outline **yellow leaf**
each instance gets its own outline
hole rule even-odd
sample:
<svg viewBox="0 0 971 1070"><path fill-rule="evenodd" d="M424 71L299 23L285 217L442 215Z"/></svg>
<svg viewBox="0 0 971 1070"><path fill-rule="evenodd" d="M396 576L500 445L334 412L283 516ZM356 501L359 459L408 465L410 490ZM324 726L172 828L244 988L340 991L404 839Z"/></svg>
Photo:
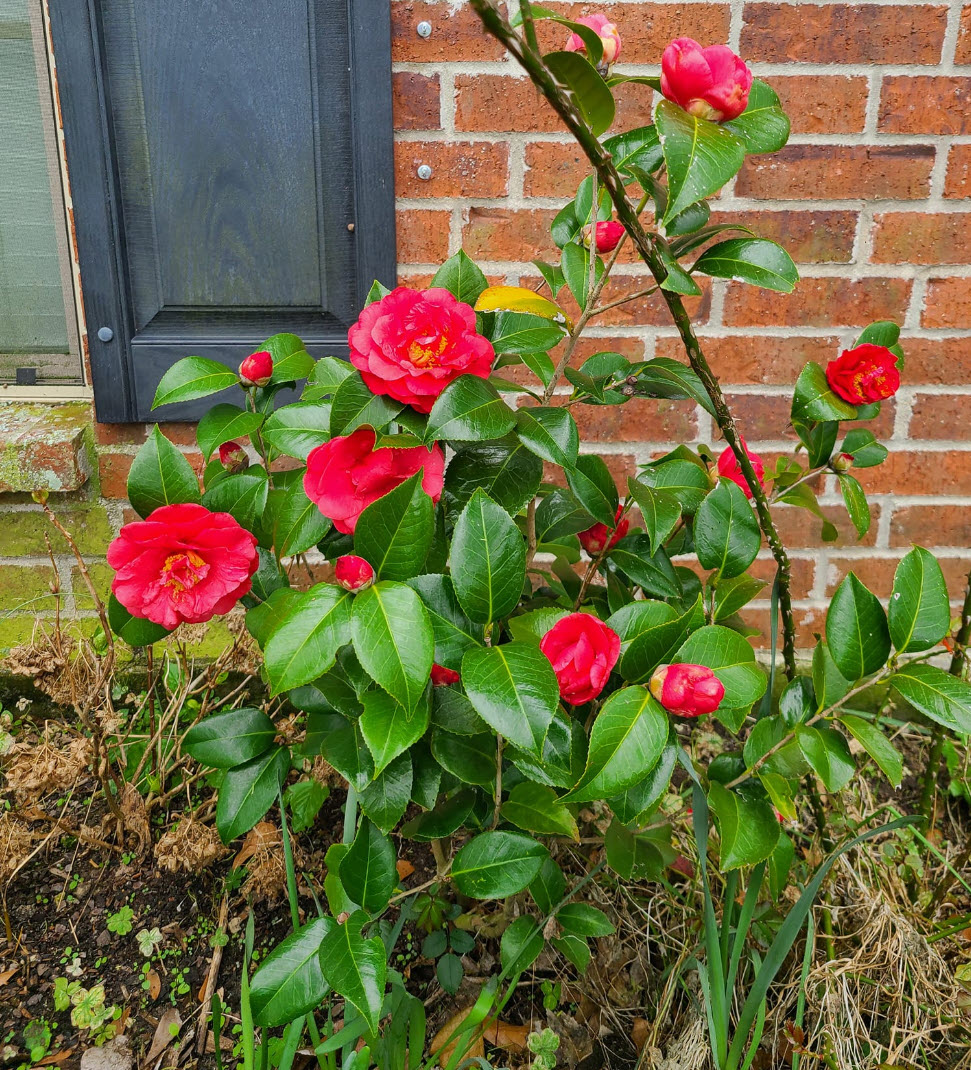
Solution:
<svg viewBox="0 0 971 1070"><path fill-rule="evenodd" d="M484 290L476 301L475 310L480 312L507 311L529 313L572 327L570 320L559 306L550 300L527 288L512 286L491 286Z"/></svg>

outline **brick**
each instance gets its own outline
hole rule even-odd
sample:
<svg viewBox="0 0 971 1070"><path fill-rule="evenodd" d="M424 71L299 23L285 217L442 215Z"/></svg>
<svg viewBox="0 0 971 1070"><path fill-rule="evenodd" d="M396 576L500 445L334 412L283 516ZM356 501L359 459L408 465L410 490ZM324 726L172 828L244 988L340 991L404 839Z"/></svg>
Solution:
<svg viewBox="0 0 971 1070"><path fill-rule="evenodd" d="M443 210L410 210L397 213L396 222L397 256L400 263L428 264L441 262L448 258L451 211Z"/></svg>
<svg viewBox="0 0 971 1070"><path fill-rule="evenodd" d="M807 599L813 589L816 564L814 560L802 558L791 558L791 592L793 599ZM767 586L756 599L766 599L770 597L770 586L776 575L777 567L775 560L771 558L759 558L749 567L748 574L765 582ZM744 618L748 610L743 609L742 614Z"/></svg>
<svg viewBox="0 0 971 1070"><path fill-rule="evenodd" d="M795 441L799 438L790 424L791 396L772 396L752 394L736 394L727 393L726 397L740 427L749 441L787 439ZM893 431L895 412L895 403L891 401L882 404L879 416L874 420L860 422L846 421L844 430L859 426L871 431L880 439L889 437Z"/></svg>
<svg viewBox="0 0 971 1070"><path fill-rule="evenodd" d="M693 441L697 436L696 406L691 402L636 398L622 405L599 406L579 404L570 408L580 432L581 442L616 442Z"/></svg>
<svg viewBox="0 0 971 1070"><path fill-rule="evenodd" d="M650 295L637 298L597 316L593 322L600 327L628 326L635 327L671 324L671 318L663 298L658 291ZM628 294L635 294L652 286L654 281L652 276L630 276L612 275L602 291L601 304L608 304ZM710 311L711 299L710 284L706 278L699 278L698 282L703 291L701 296L684 298L685 306L694 323L704 323L707 319ZM574 318L580 312L564 288L557 302Z"/></svg>
<svg viewBox="0 0 971 1070"><path fill-rule="evenodd" d="M572 19L600 11L617 24L623 42L622 63L659 64L664 48L676 37L687 36L706 44L728 41L730 14L728 4L707 3L703 4L639 3L549 3L543 5ZM538 27L539 44L546 50L564 46L567 32L561 25L541 22Z"/></svg>
<svg viewBox="0 0 971 1070"><path fill-rule="evenodd" d="M777 505L772 508L772 515L777 529L782 540L787 547L817 549L821 543L821 522L819 518L805 509L794 506ZM881 508L880 504L871 502L871 526L864 538L858 541L855 529L849 520L845 509L841 506L822 506L822 512L826 519L836 527L839 537L827 546L874 546Z"/></svg>
<svg viewBox="0 0 971 1070"><path fill-rule="evenodd" d="M874 146L792 145L775 154L748 157L737 179L735 190L738 195L771 199L913 199L927 196L935 152L933 146Z"/></svg>
<svg viewBox="0 0 971 1070"><path fill-rule="evenodd" d="M111 584L115 574L113 569L103 563L93 563L86 566L89 575L100 598L106 602L111 589ZM80 610L92 610L96 608L83 576L78 568L74 567L71 571L72 585L76 607Z"/></svg>
<svg viewBox="0 0 971 1070"><path fill-rule="evenodd" d="M398 197L497 197L506 195L508 184L508 147L505 143L475 142L399 142L395 143L395 187ZM433 175L428 181L417 178L417 168L424 163L432 167Z"/></svg>
<svg viewBox="0 0 971 1070"><path fill-rule="evenodd" d="M394 129L399 130L432 130L441 128L440 103L440 79L438 75L428 76L412 72L395 72L392 76L393 106Z"/></svg>
<svg viewBox="0 0 971 1070"><path fill-rule="evenodd" d="M793 614L795 626L796 643L798 648L808 651L814 647L818 635L823 632L825 624L825 609L821 608L806 609L796 607ZM755 649L767 649L770 645L770 616L768 607L753 608L746 605L741 612L745 623L760 630L760 635L748 639ZM781 622L778 634L781 634Z"/></svg>
<svg viewBox="0 0 971 1070"><path fill-rule="evenodd" d="M601 456L616 485L620 489L626 488L629 477L637 474L638 465L633 454L608 454ZM544 473L543 482L566 487L566 479L563 471L560 467L544 462Z"/></svg>
<svg viewBox="0 0 971 1070"><path fill-rule="evenodd" d="M927 285L921 322L924 327L939 328L971 328L971 280L965 277L931 278Z"/></svg>
<svg viewBox="0 0 971 1070"><path fill-rule="evenodd" d="M965 264L971 257L971 214L934 214L919 212L892 212L876 215L874 222L874 247L871 259L875 263L953 264Z"/></svg>
<svg viewBox="0 0 971 1070"><path fill-rule="evenodd" d="M37 508L28 511L4 512L0 518L3 531L3 556L11 557L47 556L47 537L55 554L66 554L71 552L66 540L57 532L44 513ZM80 508L57 510L58 519L71 536L81 553L91 555L103 555L114 533L106 511L102 507L89 503Z"/></svg>
<svg viewBox="0 0 971 1070"><path fill-rule="evenodd" d="M196 424L184 422L173 422L158 425L163 435L176 445L185 446L195 446L197 441L196 434Z"/></svg>
<svg viewBox="0 0 971 1070"><path fill-rule="evenodd" d="M704 352L723 384L746 385L760 383L775 385L792 385L805 364L810 361L823 362L837 352L838 337L822 338L791 336L782 337L753 334L724 337L700 337ZM678 338L664 337L657 340L655 354L684 361L684 351Z"/></svg>
<svg viewBox="0 0 971 1070"><path fill-rule="evenodd" d="M134 457L130 455L114 453L102 453L99 459L99 471L102 493L104 497L114 499L127 499L127 479Z"/></svg>
<svg viewBox="0 0 971 1070"><path fill-rule="evenodd" d="M772 76L769 80L772 87L779 95L782 105L790 119L793 134L838 133L857 133L864 129L868 92L868 78L855 75L811 75Z"/></svg>
<svg viewBox="0 0 971 1070"><path fill-rule="evenodd" d="M960 20L959 38L956 46L955 57L955 62L959 64L971 64L971 5L967 5L962 8Z"/></svg>
<svg viewBox="0 0 971 1070"><path fill-rule="evenodd" d="M783 245L797 263L848 263L852 259L858 216L856 210L797 210L712 212L711 223L731 222L748 227L757 234ZM731 233L717 236L719 241L732 237Z"/></svg>
<svg viewBox="0 0 971 1070"><path fill-rule="evenodd" d="M952 338L943 339L906 338L902 342L906 354L905 381L909 384L928 383L933 384L966 383L971 380L971 339Z"/></svg>
<svg viewBox="0 0 971 1070"><path fill-rule="evenodd" d="M49 587L54 577L54 570L49 566L0 565L0 603L4 608L4 616L10 613L23 612L34 614L45 612L53 612L56 607L56 600Z"/></svg>
<svg viewBox="0 0 971 1070"><path fill-rule="evenodd" d="M946 134L971 134L971 81L965 76L913 76L899 75L884 77L879 112L879 131L893 133Z"/></svg>
<svg viewBox="0 0 971 1070"><path fill-rule="evenodd" d="M522 210L486 207L470 207L462 234L463 247L470 257L476 259L507 261L527 261L534 258L558 259L558 252L552 241L549 228L556 211L546 209Z"/></svg>
<svg viewBox="0 0 971 1070"><path fill-rule="evenodd" d="M925 451L909 448L904 450L892 451L885 462L878 467L855 470L855 475L868 493L907 495L971 495L971 452L955 450L943 451Z"/></svg>
<svg viewBox="0 0 971 1070"><path fill-rule="evenodd" d="M84 485L89 476L88 429L93 421L90 403L81 402L57 405L43 404L0 404L0 493L20 492L31 493L36 490L64 493L76 491Z"/></svg>
<svg viewBox="0 0 971 1070"><path fill-rule="evenodd" d="M892 589L894 573L899 562L899 558L883 557L874 555L863 558L845 558L830 556L826 573L825 595L830 598L844 578L852 571L856 576L873 594L882 599L889 598Z"/></svg>
<svg viewBox="0 0 971 1070"><path fill-rule="evenodd" d="M908 435L912 439L937 439L965 441L971 439L971 397L964 395L917 394L914 400Z"/></svg>
<svg viewBox="0 0 971 1070"><path fill-rule="evenodd" d="M422 0L411 2L395 0L391 4L392 56L393 62L466 62L503 59L504 50L494 38L486 34L476 13L466 4L457 5L449 2L427 3ZM423 20L432 24L432 33L427 39L417 36L416 27Z"/></svg>
<svg viewBox="0 0 971 1070"><path fill-rule="evenodd" d="M730 283L725 300L724 322L730 326L758 326L769 323L779 326L810 326L815 327L858 326L882 319L900 320L906 310L912 285L910 280L886 278L851 279L826 277L822 278L802 278L792 295L774 294L738 283Z"/></svg>
<svg viewBox="0 0 971 1070"><path fill-rule="evenodd" d="M100 446L106 446L132 444L138 445L143 443L147 437L147 426L143 424L104 424L95 422L93 425L95 442Z"/></svg>
<svg viewBox="0 0 971 1070"><path fill-rule="evenodd" d="M948 198L971 198L971 144L960 144L951 146L948 158L944 195Z"/></svg>
<svg viewBox="0 0 971 1070"><path fill-rule="evenodd" d="M915 5L832 4L828 5L756 3L745 5L743 16L745 23L741 38L741 54L749 61L776 62L796 61L806 63L927 64L940 62L947 17L947 6Z"/></svg>
<svg viewBox="0 0 971 1070"><path fill-rule="evenodd" d="M947 505L922 506L917 505L895 507L891 520L890 531L890 545L896 547L931 544L935 546L967 548L971 543L971 506Z"/></svg>
<svg viewBox="0 0 971 1070"><path fill-rule="evenodd" d="M455 77L455 128L463 131L534 132L551 132L563 129L562 121L528 79L509 75L460 74Z"/></svg>
<svg viewBox="0 0 971 1070"><path fill-rule="evenodd" d="M584 151L575 144L547 143L531 143L526 146L525 159L524 192L526 196L540 196L570 198L574 196L580 181L590 173L590 166Z"/></svg>

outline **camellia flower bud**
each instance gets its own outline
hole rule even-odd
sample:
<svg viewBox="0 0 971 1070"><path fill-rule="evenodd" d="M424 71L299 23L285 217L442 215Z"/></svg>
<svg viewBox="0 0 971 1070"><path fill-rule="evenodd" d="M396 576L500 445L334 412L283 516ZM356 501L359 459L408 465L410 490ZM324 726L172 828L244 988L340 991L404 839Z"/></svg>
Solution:
<svg viewBox="0 0 971 1070"><path fill-rule="evenodd" d="M220 445L218 453L220 463L229 471L236 472L246 467L248 463L248 458L241 444L236 441L229 441Z"/></svg>
<svg viewBox="0 0 971 1070"><path fill-rule="evenodd" d="M457 684L460 680L460 673L434 662L430 674L430 679L434 687L447 686Z"/></svg>
<svg viewBox="0 0 971 1070"><path fill-rule="evenodd" d="M630 525L629 519L620 520L622 506L618 506L615 516L615 527L609 530L604 523L598 523L579 533L578 538L583 548L592 559L602 552L609 538L609 547L613 546L628 533Z"/></svg>
<svg viewBox="0 0 971 1070"><path fill-rule="evenodd" d="M592 29L600 37L603 48L602 64L609 65L618 60L621 50L621 38L615 24L610 21L607 16L601 13L578 18L574 21ZM585 43L579 34L572 33L565 46L565 51L576 52L585 51Z"/></svg>
<svg viewBox="0 0 971 1070"><path fill-rule="evenodd" d="M600 254L607 254L613 251L621 240L625 232L623 225L619 221L611 220L605 220L596 222L596 251ZM583 231L583 239L585 246L590 247L593 224L587 224Z"/></svg>
<svg viewBox="0 0 971 1070"><path fill-rule="evenodd" d="M711 669L701 665L677 663L657 667L650 681L650 691L661 705L670 713L684 717L696 717L714 712L719 706L725 694L724 686Z"/></svg>
<svg viewBox="0 0 971 1070"><path fill-rule="evenodd" d="M844 473L849 471L853 464L854 459L853 455L846 453L842 453L831 460L831 468L838 473Z"/></svg>
<svg viewBox="0 0 971 1070"><path fill-rule="evenodd" d="M751 499L753 495L732 448L728 446L720 455L717 464L718 475L734 482L742 489L746 497ZM760 456L749 450L743 438L741 444L752 465L754 472L761 486L764 482L764 465Z"/></svg>
<svg viewBox="0 0 971 1070"><path fill-rule="evenodd" d="M352 555L345 555L338 558L335 564L335 578L337 583L346 590L354 592L362 590L370 586L374 582L375 576L374 570L370 563L360 556Z"/></svg>
<svg viewBox="0 0 971 1070"><path fill-rule="evenodd" d="M669 100L677 104L690 114L716 123L736 118L746 109L753 78L751 71L733 51L724 45L702 46L691 38L678 38L666 47L662 57L661 92Z"/></svg>
<svg viewBox="0 0 971 1070"><path fill-rule="evenodd" d="M895 394L900 385L900 375L897 366L898 357L886 347L870 343L865 343L842 353L826 366L826 378L830 387L839 397L853 405L863 405L885 400Z"/></svg>
<svg viewBox="0 0 971 1070"><path fill-rule="evenodd" d="M238 372L244 386L252 386L263 387L269 384L273 370L273 363L271 354L267 351L260 351L250 355L240 364Z"/></svg>

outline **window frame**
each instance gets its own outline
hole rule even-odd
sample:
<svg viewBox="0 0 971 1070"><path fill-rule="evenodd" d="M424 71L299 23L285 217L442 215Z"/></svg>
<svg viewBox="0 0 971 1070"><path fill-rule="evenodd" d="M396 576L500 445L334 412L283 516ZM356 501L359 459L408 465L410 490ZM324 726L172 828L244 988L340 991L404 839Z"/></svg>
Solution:
<svg viewBox="0 0 971 1070"><path fill-rule="evenodd" d="M75 226L91 375L97 419L105 423L198 419L206 405L168 406L161 414L151 413L151 382L159 378L158 368L140 368L133 359L131 340L136 333L124 251L120 181L112 151L112 138L97 0L74 0L51 4L51 29ZM354 206L354 246L358 300L362 304L373 279L394 286L396 271L390 8L386 0L344 0L348 28L351 153ZM179 338L177 330L161 350L169 363L190 354L191 338ZM239 345L237 330L211 337L211 342ZM347 352L346 344L336 341L323 346L327 353ZM334 0L308 0L308 5L330 4ZM291 328L299 334L299 313Z"/></svg>

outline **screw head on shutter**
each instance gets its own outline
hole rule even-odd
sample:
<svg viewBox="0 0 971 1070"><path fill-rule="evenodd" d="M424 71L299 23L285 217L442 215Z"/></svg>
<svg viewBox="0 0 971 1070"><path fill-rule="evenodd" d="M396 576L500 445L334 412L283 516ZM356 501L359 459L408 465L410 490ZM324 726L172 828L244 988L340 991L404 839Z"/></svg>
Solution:
<svg viewBox="0 0 971 1070"><path fill-rule="evenodd" d="M99 340L106 343L112 341L114 336L113 330L107 326L101 326L96 333Z"/></svg>

